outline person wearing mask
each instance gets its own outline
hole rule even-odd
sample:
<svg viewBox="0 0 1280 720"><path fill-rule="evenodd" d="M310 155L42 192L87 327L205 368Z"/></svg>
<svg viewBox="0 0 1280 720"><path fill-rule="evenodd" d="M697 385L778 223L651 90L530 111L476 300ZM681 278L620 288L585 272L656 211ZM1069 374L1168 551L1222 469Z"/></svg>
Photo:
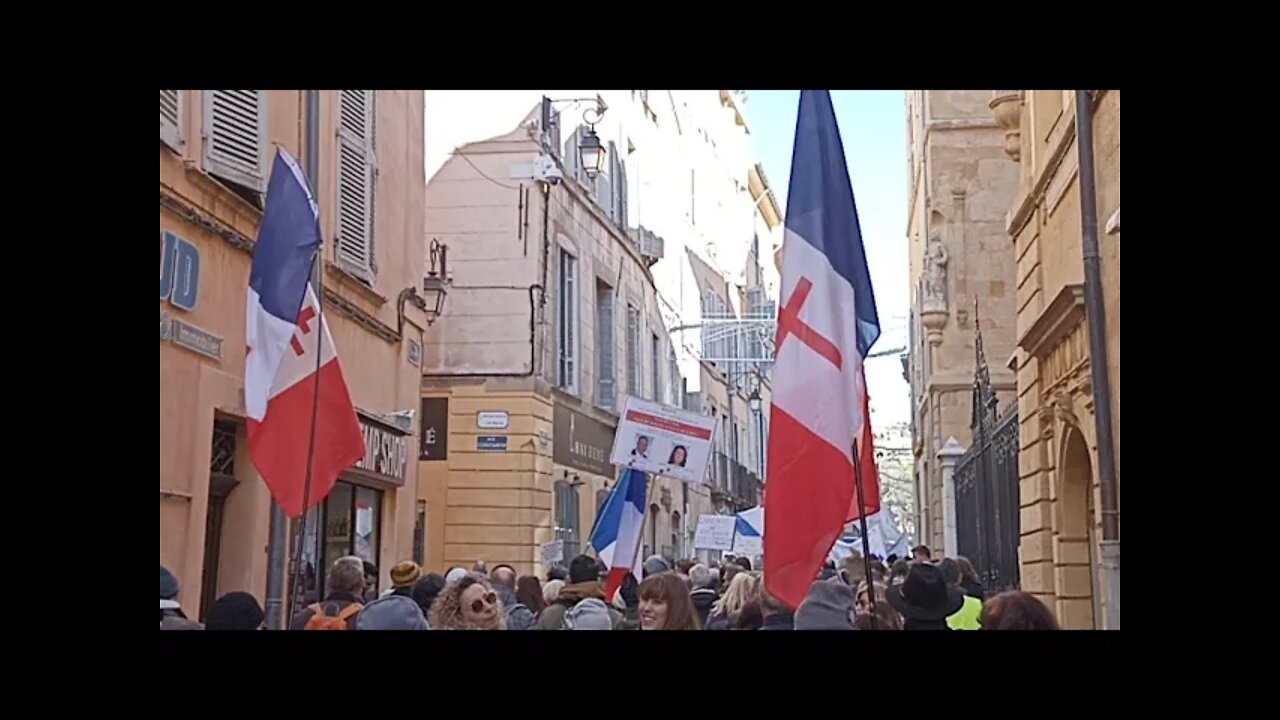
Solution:
<svg viewBox="0 0 1280 720"><path fill-rule="evenodd" d="M762 582L761 587L761 609L764 620L760 630L794 630L794 615L791 609L768 593Z"/></svg>
<svg viewBox="0 0 1280 720"><path fill-rule="evenodd" d="M410 596L419 606L425 617L429 614L432 605L439 594L445 587L447 583L444 577L436 573L429 573L416 581L411 589Z"/></svg>
<svg viewBox="0 0 1280 720"><path fill-rule="evenodd" d="M508 630L528 630L535 624L536 620L532 610L518 599L516 593L517 572L510 565L500 564L493 569L490 578L491 585L501 601L505 612L506 626Z"/></svg>
<svg viewBox="0 0 1280 720"><path fill-rule="evenodd" d="M944 558L938 565L943 577L947 584L948 588L961 594L963 598L963 604L960 610L947 618L948 625L954 630L981 630L982 601L973 597L964 594L960 586L961 572L959 564L954 558Z"/></svg>
<svg viewBox="0 0 1280 720"><path fill-rule="evenodd" d="M695 564L689 570L688 576L693 589L690 594L693 605L698 618L700 627L706 627L709 613L719 596L714 587L714 574L707 566L700 564Z"/></svg>
<svg viewBox="0 0 1280 720"><path fill-rule="evenodd" d="M290 630L323 629L356 629L356 617L362 608L366 577L362 561L358 558L344 557L334 562L327 579L329 592L322 601L305 608L295 616L290 625Z"/></svg>
<svg viewBox="0 0 1280 720"><path fill-rule="evenodd" d="M448 585L441 592L433 604L429 616L430 628L446 630L505 630L505 619L500 600L487 579L471 572L455 583Z"/></svg>
<svg viewBox="0 0 1280 720"><path fill-rule="evenodd" d="M262 630L265 617L263 609L254 596L245 592L231 592L222 596L215 601L207 614L205 626L205 630L228 630L251 631Z"/></svg>
<svg viewBox="0 0 1280 720"><path fill-rule="evenodd" d="M999 594L989 600L984 604L981 622L981 630L1059 630L1060 626L1051 612L1039 599L1027 593L1018 591L1008 591Z"/></svg>
<svg viewBox="0 0 1280 720"><path fill-rule="evenodd" d="M855 630L855 599L853 591L848 587L841 584L817 581L812 584L808 592L794 614L794 630Z"/></svg>
<svg viewBox="0 0 1280 720"><path fill-rule="evenodd" d="M540 630L559 630L565 627L564 619L566 612L582 601L588 599L594 599L604 604L604 589L598 578L599 573L596 561L588 555L579 555L572 560L569 568L570 582L564 585L555 601L546 608L534 627ZM605 607L615 629L621 626L623 615L612 608Z"/></svg>
<svg viewBox="0 0 1280 720"><path fill-rule="evenodd" d="M913 565L902 585L889 588L886 594L889 604L903 616L903 630L951 630L946 619L964 607L964 597L958 590L948 586L939 567L927 562L920 562Z"/></svg>
<svg viewBox="0 0 1280 720"><path fill-rule="evenodd" d="M174 575L161 564L160 569L160 630L203 630L204 626L187 618L177 599L180 589L178 581Z"/></svg>
<svg viewBox="0 0 1280 720"><path fill-rule="evenodd" d="M676 573L661 573L646 578L638 587L640 630L699 630L700 626L692 603L687 585Z"/></svg>

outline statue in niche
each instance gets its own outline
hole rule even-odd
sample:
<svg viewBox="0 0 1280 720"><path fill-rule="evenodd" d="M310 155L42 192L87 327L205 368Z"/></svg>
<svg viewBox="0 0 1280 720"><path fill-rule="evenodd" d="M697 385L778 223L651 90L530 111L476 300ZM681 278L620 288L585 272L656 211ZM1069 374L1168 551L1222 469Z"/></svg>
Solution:
<svg viewBox="0 0 1280 720"><path fill-rule="evenodd" d="M935 235L929 240L924 259L924 297L925 305L931 309L946 310L946 267L949 261L949 254L939 237Z"/></svg>

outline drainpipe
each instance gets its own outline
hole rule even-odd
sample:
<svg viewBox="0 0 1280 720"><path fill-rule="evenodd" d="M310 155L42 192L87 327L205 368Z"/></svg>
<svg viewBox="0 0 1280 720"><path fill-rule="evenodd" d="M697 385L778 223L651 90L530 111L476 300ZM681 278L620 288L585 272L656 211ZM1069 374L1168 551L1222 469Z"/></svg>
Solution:
<svg viewBox="0 0 1280 720"><path fill-rule="evenodd" d="M1120 547L1118 505L1108 366L1106 353L1105 314L1101 281L1093 142L1093 100L1088 90L1076 90L1076 129L1079 158L1079 176L1081 200L1082 248L1084 271L1084 290L1087 318L1101 501L1102 539L1100 545L1102 582L1105 595L1103 629L1120 629Z"/></svg>

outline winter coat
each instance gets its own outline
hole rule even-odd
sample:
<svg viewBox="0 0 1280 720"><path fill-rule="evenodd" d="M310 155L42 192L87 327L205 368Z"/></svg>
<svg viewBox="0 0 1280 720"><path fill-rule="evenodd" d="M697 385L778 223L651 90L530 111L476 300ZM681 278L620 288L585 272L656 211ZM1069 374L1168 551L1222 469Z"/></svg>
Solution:
<svg viewBox="0 0 1280 720"><path fill-rule="evenodd" d="M517 599L516 595L510 588L496 584L492 587L501 602L506 618L507 630L525 630L532 629L536 622L535 618L531 610Z"/></svg>
<svg viewBox="0 0 1280 720"><path fill-rule="evenodd" d="M204 630L204 626L200 623L188 619L177 602L170 600L160 600L160 630Z"/></svg>
<svg viewBox="0 0 1280 720"><path fill-rule="evenodd" d="M764 618L763 626L759 630L794 630L794 616L789 612L784 614L777 614L768 616Z"/></svg>
<svg viewBox="0 0 1280 720"><path fill-rule="evenodd" d="M706 628L708 623L708 617L714 604L718 597L717 591L709 588L703 588L692 591L691 596L691 600L699 620L700 627Z"/></svg>
<svg viewBox="0 0 1280 720"><path fill-rule="evenodd" d="M329 594L320 605L325 608L326 614L335 615L353 603L363 604L362 599L350 593L335 591ZM314 611L309 605L296 615L290 625L290 630L303 630L314 615ZM347 619L348 629L355 631L359 612Z"/></svg>
<svg viewBox="0 0 1280 720"><path fill-rule="evenodd" d="M564 628L564 616L568 609L573 607L581 600L588 598L595 598L603 601L605 597L602 585L598 580L588 582L567 584L562 588L556 601L543 610L534 628L540 630L559 630ZM608 608L608 612L612 621L614 630L622 629L623 615L613 608Z"/></svg>

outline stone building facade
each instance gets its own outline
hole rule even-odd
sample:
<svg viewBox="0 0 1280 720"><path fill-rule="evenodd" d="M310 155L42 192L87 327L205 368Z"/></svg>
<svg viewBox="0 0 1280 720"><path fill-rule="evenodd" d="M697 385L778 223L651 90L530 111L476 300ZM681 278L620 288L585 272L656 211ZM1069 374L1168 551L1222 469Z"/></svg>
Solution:
<svg viewBox="0 0 1280 720"><path fill-rule="evenodd" d="M215 597L238 589L265 597L270 496L249 457L244 408L245 308L251 263L275 146L286 148L304 166L319 162L317 197L323 238L324 312L369 449L367 457L341 476L333 492L310 516L304 552L308 593L322 586L327 560L357 553L379 567L378 584L385 589L392 563L412 556L416 542L417 430L407 411L418 407L421 369L417 366L429 323L411 298L423 282L424 105L422 91L347 90L321 92L319 158L304 154L304 92L279 90L160 90L160 562L180 579L182 604L192 616L201 616Z"/></svg>
<svg viewBox="0 0 1280 720"><path fill-rule="evenodd" d="M911 286L910 344L906 370L913 400L912 449L915 460L916 529L918 541L943 554L956 555L956 514L952 495L945 492L943 464L939 454L952 438L962 449L971 443L972 394L975 374L975 330L979 321L988 357L1008 358L1015 347L1015 257L1005 229L1005 215L1017 189L1018 167L1003 153L1005 135L989 111L990 91L909 91L907 95L908 153L910 192L908 231ZM1003 407L1014 402L1015 376L1000 363L990 371L992 384Z"/></svg>
<svg viewBox="0 0 1280 720"><path fill-rule="evenodd" d="M1078 152L1076 141L1075 91L995 90L990 105L1005 134L1005 150L1019 165L1018 189L1004 222L1016 254L1017 350L1009 365L1016 370L1020 421L1021 586L1053 608L1065 628L1102 628L1105 609L1099 568L1100 490L1088 330L1084 299ZM1092 91L1097 218L1106 340L1106 369L1110 381L1116 480L1119 485L1120 435L1120 91Z"/></svg>

